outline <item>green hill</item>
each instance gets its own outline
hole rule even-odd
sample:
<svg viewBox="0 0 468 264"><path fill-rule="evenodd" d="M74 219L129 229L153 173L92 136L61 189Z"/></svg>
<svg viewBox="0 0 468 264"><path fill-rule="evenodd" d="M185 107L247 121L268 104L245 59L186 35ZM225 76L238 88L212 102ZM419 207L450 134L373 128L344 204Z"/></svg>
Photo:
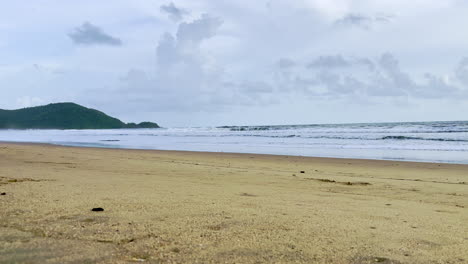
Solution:
<svg viewBox="0 0 468 264"><path fill-rule="evenodd" d="M0 110L0 128L5 129L106 129L129 128L160 128L156 123L147 122L143 122L139 124L131 123L127 124L116 118L111 117L97 110L84 107L74 103L56 103L43 106L33 107L14 110Z"/></svg>

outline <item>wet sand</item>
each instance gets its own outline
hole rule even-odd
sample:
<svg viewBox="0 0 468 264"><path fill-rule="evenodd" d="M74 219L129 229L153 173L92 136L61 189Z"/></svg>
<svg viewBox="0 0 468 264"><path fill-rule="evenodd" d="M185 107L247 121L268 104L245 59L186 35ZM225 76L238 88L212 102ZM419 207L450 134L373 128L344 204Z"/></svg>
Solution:
<svg viewBox="0 0 468 264"><path fill-rule="evenodd" d="M0 263L317 263L468 263L468 165L441 164L260 155L81 148L33 144L0 143L0 247ZM105 211L91 211L99 207Z"/></svg>

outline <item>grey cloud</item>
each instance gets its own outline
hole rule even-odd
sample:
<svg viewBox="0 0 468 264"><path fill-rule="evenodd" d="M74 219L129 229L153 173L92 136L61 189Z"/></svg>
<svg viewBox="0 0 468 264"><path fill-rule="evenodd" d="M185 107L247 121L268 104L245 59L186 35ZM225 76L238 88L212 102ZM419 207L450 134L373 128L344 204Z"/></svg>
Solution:
<svg viewBox="0 0 468 264"><path fill-rule="evenodd" d="M386 22L391 22L395 17L395 15L387 14L378 14L374 16L374 21L379 22L388 23Z"/></svg>
<svg viewBox="0 0 468 264"><path fill-rule="evenodd" d="M153 82L146 72L136 69L130 69L125 76L121 77L121 79L122 83L126 85L124 88L124 90L130 91L136 87L137 87L139 91L153 91L155 87Z"/></svg>
<svg viewBox="0 0 468 264"><path fill-rule="evenodd" d="M165 33L160 40L157 47L157 60L158 70L163 71L181 63L187 64L188 62L193 67L197 67L204 63L199 50L202 42L214 36L217 30L223 23L221 19L204 14L201 18L189 23L184 22L180 24L174 37L171 33ZM161 74L168 74L167 73L159 73Z"/></svg>
<svg viewBox="0 0 468 264"><path fill-rule="evenodd" d="M140 70L131 70L121 79L122 85L120 93L126 95L124 99L130 102L152 102L153 110L168 111L166 110L188 111L219 110L230 106L241 105L267 104L273 102L270 95L274 92L271 84L262 80L242 81L243 80L230 81L221 67L217 66L215 58L210 57L201 50L202 43L216 35L219 28L222 24L221 19L206 14L191 22L184 22L179 25L175 34L165 33L160 39L156 49L156 62L157 66L154 77Z"/></svg>
<svg viewBox="0 0 468 264"><path fill-rule="evenodd" d="M36 63L35 63L32 65L35 70L41 73L47 74L60 75L65 74L65 70L59 67L53 67Z"/></svg>
<svg viewBox="0 0 468 264"><path fill-rule="evenodd" d="M457 66L455 70L455 74L459 81L463 83L464 85L468 87L468 57L464 57Z"/></svg>
<svg viewBox="0 0 468 264"><path fill-rule="evenodd" d="M280 57L274 64L274 72L269 77L259 74L248 79L232 78L217 61L216 57L211 57L203 48L203 44L216 36L223 23L222 19L205 14L193 21L180 23L176 31L162 35L156 48L156 71L149 73L138 70L131 70L121 80L122 86L118 93L122 95L120 100L125 100L129 106L143 103L155 111L202 111L221 110L232 106L249 105L264 105L278 103L274 100L290 100L298 96L314 99L344 100L355 101L378 97L383 100L404 100L408 98L467 98L468 94L462 92L460 87L447 83L445 79L433 74L428 74L421 80L402 69L396 57L389 53L385 53L377 58L351 57L340 54L319 56L309 59ZM468 81L468 59L464 59L457 68L457 79Z"/></svg>
<svg viewBox="0 0 468 264"><path fill-rule="evenodd" d="M453 74L462 86L447 82L445 78L429 73L425 74L421 80L402 70L398 60L391 53L386 53L374 60L367 58L348 58L341 55L329 56L321 56L313 60L313 63L303 66L310 71L291 71L285 72L281 68L276 80L280 90L287 93L293 91L301 92L310 97L325 96L329 98L341 98L345 97L352 98L367 96L374 97L426 98L430 99L441 98L468 98L467 86L468 76L468 59L463 59Z"/></svg>
<svg viewBox="0 0 468 264"><path fill-rule="evenodd" d="M370 24L373 20L371 17L360 14L349 14L344 17L340 19L335 22L338 25L353 25L368 28Z"/></svg>
<svg viewBox="0 0 468 264"><path fill-rule="evenodd" d="M165 33L161 38L157 47L156 51L157 55L157 59L156 61L159 69L163 69L165 66L173 64L178 60L178 56L176 46L176 41L174 37L170 34L169 33Z"/></svg>
<svg viewBox="0 0 468 264"><path fill-rule="evenodd" d="M376 83L371 87L371 91L376 95L398 96L402 96L407 95L408 91L415 87L415 84L408 74L403 72L400 68L398 60L390 53L384 53L378 61L381 71L376 74Z"/></svg>
<svg viewBox="0 0 468 264"><path fill-rule="evenodd" d="M349 62L345 59L344 59L342 55L336 55L334 56L321 56L313 61L306 66L309 68L334 68L345 67L350 66L350 62Z"/></svg>
<svg viewBox="0 0 468 264"><path fill-rule="evenodd" d="M423 81L417 81L416 78L405 72L400 68L398 60L391 54L387 53L382 55L378 62L378 69L381 69L376 74L377 77L369 88L368 93L376 96L404 96L416 98L428 98L432 99L441 98L466 98L468 95L463 93L463 87L458 87L452 84L449 84L443 77L430 73L424 74ZM454 72L454 76L458 73Z"/></svg>
<svg viewBox="0 0 468 264"><path fill-rule="evenodd" d="M285 68L283 69L294 67L296 65L295 61L292 60L287 58L281 58L278 62L278 66L281 68Z"/></svg>
<svg viewBox="0 0 468 264"><path fill-rule="evenodd" d="M395 16L391 15L383 14L379 14L372 16L356 13L350 13L352 14L348 14L342 18L335 21L335 25L340 26L356 26L365 29L370 29L374 24L379 23L386 23L390 22L393 18Z"/></svg>
<svg viewBox="0 0 468 264"><path fill-rule="evenodd" d="M416 86L413 92L414 96L425 98L429 98L434 99L450 97L462 97L464 96L462 92L459 88L449 84L439 76L430 73L426 73L424 77L426 82L420 85Z"/></svg>
<svg viewBox="0 0 468 264"><path fill-rule="evenodd" d="M268 84L269 83L259 81L255 81L253 82L245 82L241 85L242 89L248 93L269 93L273 91L272 87Z"/></svg>
<svg viewBox="0 0 468 264"><path fill-rule="evenodd" d="M216 106L216 102L223 101L234 103L237 99L234 94L238 91L223 85L223 71L214 63L212 58L201 50L202 43L215 35L222 22L219 18L205 14L191 22L184 22L179 25L175 34L167 33L162 35L156 48L156 70L153 75L143 71L134 69L129 71L125 76L121 78L122 86L118 92L125 95L124 100L136 105L139 101L151 105L152 110L163 111L179 111L208 110Z"/></svg>
<svg viewBox="0 0 468 264"><path fill-rule="evenodd" d="M355 88L363 85L359 81L352 77L348 76L341 76L335 73L325 72L320 72L317 76L317 82L327 87L329 95L336 95L341 96L356 93L357 89Z"/></svg>
<svg viewBox="0 0 468 264"><path fill-rule="evenodd" d="M190 23L185 22L180 24L176 35L178 42L179 46L183 46L192 45L197 46L202 40L207 39L213 37L218 29L223 23L222 19L217 17L213 17L207 14L203 14L201 18L194 21Z"/></svg>
<svg viewBox="0 0 468 264"><path fill-rule="evenodd" d="M316 79L312 76L308 77L296 76L296 77L292 79L293 83L292 87L297 90L308 95L316 96L323 95L323 93L319 92L314 89L314 87L319 86L322 84Z"/></svg>
<svg viewBox="0 0 468 264"><path fill-rule="evenodd" d="M329 96L336 96L340 97L353 94L357 95L380 96L407 96L407 91L412 89L415 85L408 75L400 70L399 63L392 54L386 53L374 62L366 58L346 58L341 55L329 56L321 56L314 60L313 63L307 65L307 69L319 71L313 75L317 86L325 87L327 90L326 94ZM365 66L361 73L355 73L361 66Z"/></svg>
<svg viewBox="0 0 468 264"><path fill-rule="evenodd" d="M169 16L169 18L176 22L177 22L183 19L183 17L189 13L187 10L174 6L176 5L172 2L166 5L161 5L160 8L161 12L167 13Z"/></svg>
<svg viewBox="0 0 468 264"><path fill-rule="evenodd" d="M100 28L88 22L85 22L80 26L74 29L75 30L67 35L72 39L75 44L82 45L100 45L121 46L123 42L118 38L112 36L106 33Z"/></svg>
<svg viewBox="0 0 468 264"><path fill-rule="evenodd" d="M168 33L164 34L159 43L157 49L157 56L156 60L157 66L156 78L159 85L169 89L184 89L188 92L192 92L196 90L207 89L219 78L217 70L204 66L208 63L209 59L200 49L202 42L214 36L217 30L222 24L221 19L204 14L201 18L189 23L184 22L180 24L175 36Z"/></svg>
<svg viewBox="0 0 468 264"><path fill-rule="evenodd" d="M367 58L357 58L355 62L359 65L363 65L364 66L371 72L375 72L376 71L376 67L372 61L373 60L371 60Z"/></svg>

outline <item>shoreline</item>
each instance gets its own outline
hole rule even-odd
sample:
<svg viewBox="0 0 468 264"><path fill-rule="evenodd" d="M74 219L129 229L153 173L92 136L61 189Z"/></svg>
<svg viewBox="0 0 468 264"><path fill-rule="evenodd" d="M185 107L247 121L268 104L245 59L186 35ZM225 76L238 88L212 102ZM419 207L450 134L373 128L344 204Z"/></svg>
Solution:
<svg viewBox="0 0 468 264"><path fill-rule="evenodd" d="M296 155L274 154L255 153L237 152L226 152L204 151L182 150L151 149L136 148L116 147L108 147L86 146L70 145L36 142L7 141L0 141L0 145L4 144L21 145L27 145L52 146L68 148L77 148L94 149L117 150L141 151L160 152L173 152L177 153L179 152L183 153L214 154L246 155L269 156L306 158L315 159L332 159L356 161L373 161L411 163L432 164L455 165L468 166L468 163L445 162L427 161L408 160L398 159L380 159L376 158L374 159L337 157L305 156Z"/></svg>
<svg viewBox="0 0 468 264"><path fill-rule="evenodd" d="M0 263L130 263L134 262L157 263L323 263L362 264L383 263L387 264L466 263L468 259L468 210L468 165L288 156L201 152L117 149L74 147L44 144L0 143L0 259Z"/></svg>

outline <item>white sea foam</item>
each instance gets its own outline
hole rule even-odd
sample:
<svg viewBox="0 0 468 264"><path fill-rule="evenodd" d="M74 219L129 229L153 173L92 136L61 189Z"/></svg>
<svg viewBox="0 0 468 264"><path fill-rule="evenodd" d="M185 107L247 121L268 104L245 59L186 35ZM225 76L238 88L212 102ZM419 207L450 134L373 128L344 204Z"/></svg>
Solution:
<svg viewBox="0 0 468 264"><path fill-rule="evenodd" d="M427 122L423 123L391 123L369 124L317 125L269 126L238 126L187 128L139 129L93 130L0 130L0 141L36 142L66 145L119 148L153 149L253 153L295 155L325 157L335 157L400 160L457 163L463 163L468 164L468 122Z"/></svg>

